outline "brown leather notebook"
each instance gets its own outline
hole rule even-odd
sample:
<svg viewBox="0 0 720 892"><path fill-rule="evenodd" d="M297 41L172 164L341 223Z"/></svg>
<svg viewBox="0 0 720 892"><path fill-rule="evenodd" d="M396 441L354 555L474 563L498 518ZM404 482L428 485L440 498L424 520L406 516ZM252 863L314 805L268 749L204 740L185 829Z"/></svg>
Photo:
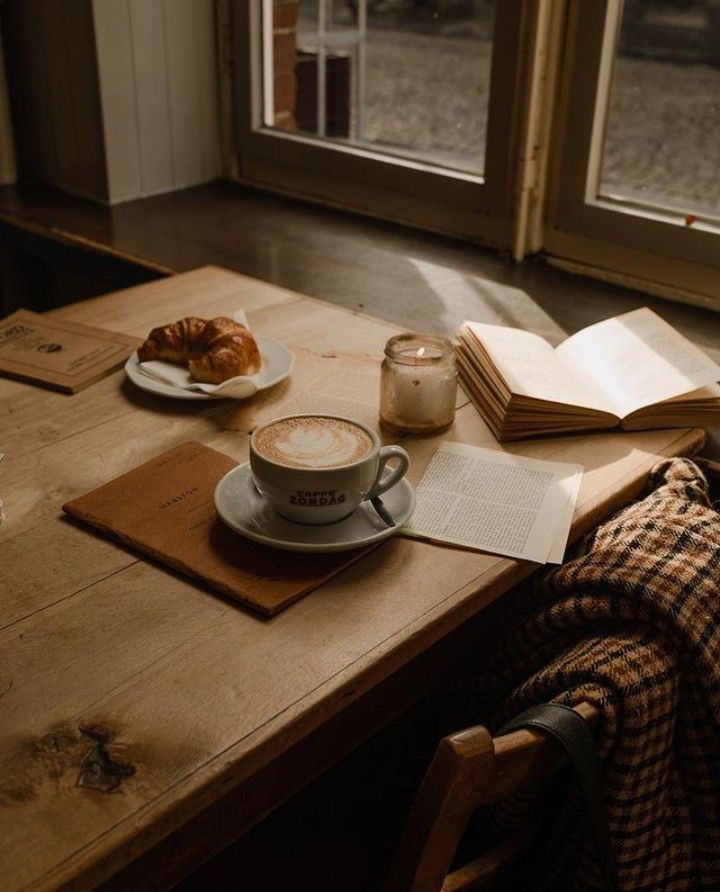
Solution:
<svg viewBox="0 0 720 892"><path fill-rule="evenodd" d="M245 539L225 526L217 516L213 500L214 489L221 477L238 464L233 459L198 442L185 442L99 488L64 505L63 510L72 516L105 532L177 571L205 583L211 588L268 616L279 612L364 555L368 549L336 554L303 554L280 551Z"/></svg>

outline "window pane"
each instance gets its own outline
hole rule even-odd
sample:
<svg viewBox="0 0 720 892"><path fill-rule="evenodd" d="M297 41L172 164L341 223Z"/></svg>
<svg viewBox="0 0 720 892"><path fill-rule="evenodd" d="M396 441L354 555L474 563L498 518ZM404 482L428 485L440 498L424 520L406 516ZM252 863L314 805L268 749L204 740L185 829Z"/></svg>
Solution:
<svg viewBox="0 0 720 892"><path fill-rule="evenodd" d="M483 172L495 0L281 0L265 4L266 16L273 14L272 64L266 67L266 77L273 80L272 101L265 120L270 126L343 142L478 175Z"/></svg>
<svg viewBox="0 0 720 892"><path fill-rule="evenodd" d="M600 195L678 209L686 214L720 216L720 3L716 0L626 0L623 8L618 45L613 69L600 182Z"/></svg>

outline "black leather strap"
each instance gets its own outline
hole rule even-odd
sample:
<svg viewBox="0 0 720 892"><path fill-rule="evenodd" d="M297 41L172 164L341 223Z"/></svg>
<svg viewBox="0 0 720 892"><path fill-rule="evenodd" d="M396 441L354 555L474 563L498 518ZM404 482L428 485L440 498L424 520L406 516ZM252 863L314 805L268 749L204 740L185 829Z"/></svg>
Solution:
<svg viewBox="0 0 720 892"><path fill-rule="evenodd" d="M498 734L502 735L521 729L535 729L550 735L562 745L569 757L577 777L597 851L599 863L608 892L618 892L619 888L606 810L601 766L597 753L593 735L585 720L571 707L560 704L544 704L525 710L501 728Z"/></svg>

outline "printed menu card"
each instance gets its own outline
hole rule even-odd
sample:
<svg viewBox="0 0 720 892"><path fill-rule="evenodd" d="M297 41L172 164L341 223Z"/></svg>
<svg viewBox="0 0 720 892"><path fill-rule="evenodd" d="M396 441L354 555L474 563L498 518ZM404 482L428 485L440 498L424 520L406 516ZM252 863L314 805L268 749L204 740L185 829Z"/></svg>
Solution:
<svg viewBox="0 0 720 892"><path fill-rule="evenodd" d="M321 554L288 553L247 540L224 525L217 516L213 498L215 488L220 479L237 464L232 458L197 442L185 442L97 489L64 505L63 510L72 516L122 541L173 569L203 582L213 589L266 615L276 614L367 553L368 549L343 553Z"/></svg>
<svg viewBox="0 0 720 892"><path fill-rule="evenodd" d="M25 310L19 310L0 321L0 374L43 385L65 392L74 393L92 384L125 362L142 341L131 336L57 319Z"/></svg>

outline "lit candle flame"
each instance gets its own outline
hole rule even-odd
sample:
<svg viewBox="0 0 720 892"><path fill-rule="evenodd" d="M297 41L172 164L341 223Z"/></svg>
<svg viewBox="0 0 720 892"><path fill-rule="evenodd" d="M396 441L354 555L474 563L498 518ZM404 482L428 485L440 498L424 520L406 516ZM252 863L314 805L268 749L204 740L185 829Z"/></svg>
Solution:
<svg viewBox="0 0 720 892"><path fill-rule="evenodd" d="M422 346L417 350L416 357L418 358L422 358L425 352L426 347Z"/></svg>

